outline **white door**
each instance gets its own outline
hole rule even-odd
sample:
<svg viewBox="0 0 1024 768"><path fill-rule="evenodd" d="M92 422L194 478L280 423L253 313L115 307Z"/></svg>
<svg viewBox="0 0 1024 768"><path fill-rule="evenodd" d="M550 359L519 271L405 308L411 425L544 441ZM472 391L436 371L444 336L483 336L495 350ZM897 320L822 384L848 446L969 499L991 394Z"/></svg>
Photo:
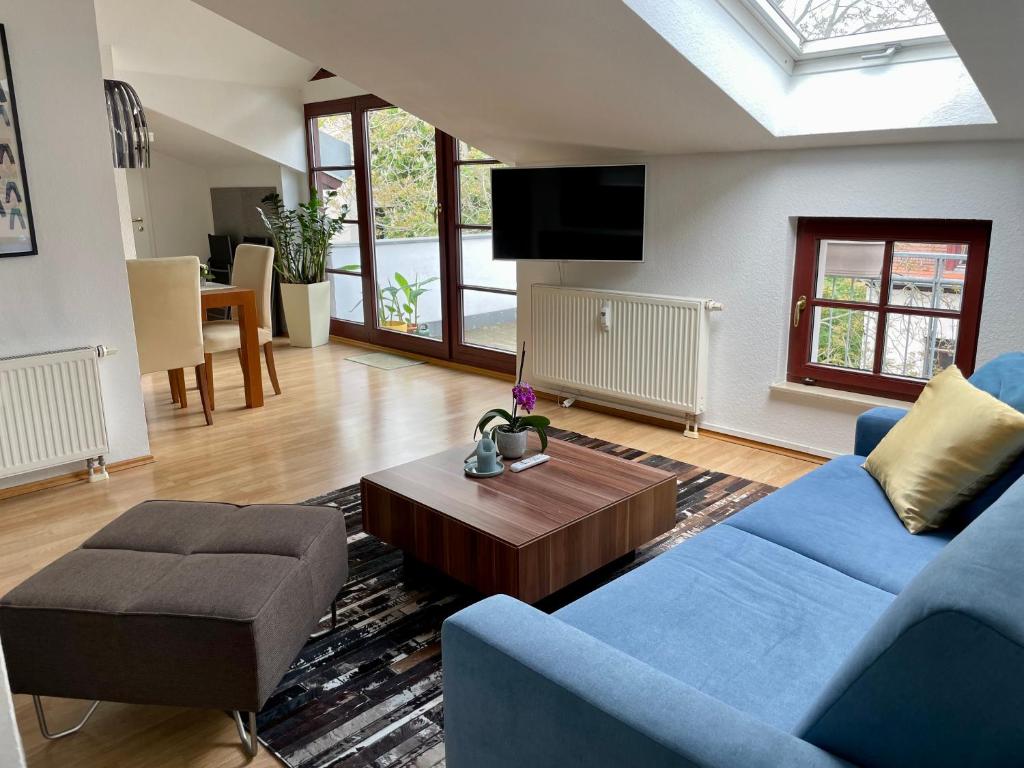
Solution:
<svg viewBox="0 0 1024 768"><path fill-rule="evenodd" d="M156 256L153 242L144 169L126 169L128 194L131 214L131 221L137 258L148 258Z"/></svg>

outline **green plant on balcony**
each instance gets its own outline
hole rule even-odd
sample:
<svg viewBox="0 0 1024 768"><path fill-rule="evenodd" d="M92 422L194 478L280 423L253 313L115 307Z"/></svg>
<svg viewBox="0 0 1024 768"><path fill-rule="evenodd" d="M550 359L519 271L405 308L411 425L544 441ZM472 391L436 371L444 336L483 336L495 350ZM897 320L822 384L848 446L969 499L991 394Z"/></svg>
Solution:
<svg viewBox="0 0 1024 768"><path fill-rule="evenodd" d="M388 277L386 285L378 283L376 297L378 321L383 328L415 334L419 328L419 299L432 289L425 287L439 279L435 276L420 279L417 273L412 282L399 272L394 272L393 279ZM358 272L361 265L351 264L340 267L343 271ZM353 311L362 303L361 299L352 307Z"/></svg>

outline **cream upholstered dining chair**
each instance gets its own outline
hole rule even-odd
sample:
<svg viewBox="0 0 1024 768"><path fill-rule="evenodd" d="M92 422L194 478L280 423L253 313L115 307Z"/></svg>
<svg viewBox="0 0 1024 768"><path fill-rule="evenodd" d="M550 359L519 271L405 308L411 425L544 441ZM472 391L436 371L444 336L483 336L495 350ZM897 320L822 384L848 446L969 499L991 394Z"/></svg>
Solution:
<svg viewBox="0 0 1024 768"><path fill-rule="evenodd" d="M183 408L187 406L184 373L184 367L194 367L207 425L212 424L211 399L207 390L202 328L199 280L199 259L193 256L130 260L126 262L140 368L142 374L167 370L174 399Z"/></svg>
<svg viewBox="0 0 1024 768"><path fill-rule="evenodd" d="M271 298L274 251L272 247L249 244L239 244L236 249L231 276L231 285L254 290L258 321L258 342L263 348L267 368L275 394L281 394L274 358L272 341ZM215 403L212 354L223 351L237 350L241 360L241 340L239 324L235 319L204 322L202 327L207 385L211 398L211 404ZM243 364L243 376L247 372Z"/></svg>

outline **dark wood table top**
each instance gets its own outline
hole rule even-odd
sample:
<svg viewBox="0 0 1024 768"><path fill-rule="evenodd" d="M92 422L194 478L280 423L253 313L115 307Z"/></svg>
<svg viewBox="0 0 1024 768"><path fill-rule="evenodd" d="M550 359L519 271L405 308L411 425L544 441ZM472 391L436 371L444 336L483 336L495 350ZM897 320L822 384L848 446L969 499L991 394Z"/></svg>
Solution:
<svg viewBox="0 0 1024 768"><path fill-rule="evenodd" d="M671 473L552 438L545 453L552 457L547 463L518 473L509 471L510 460L504 460L506 470L498 477L474 480L464 474L463 460L474 449L471 443L366 476L362 479L454 519L481 532L514 546L521 546L673 477ZM531 433L529 456L539 451L539 440Z"/></svg>

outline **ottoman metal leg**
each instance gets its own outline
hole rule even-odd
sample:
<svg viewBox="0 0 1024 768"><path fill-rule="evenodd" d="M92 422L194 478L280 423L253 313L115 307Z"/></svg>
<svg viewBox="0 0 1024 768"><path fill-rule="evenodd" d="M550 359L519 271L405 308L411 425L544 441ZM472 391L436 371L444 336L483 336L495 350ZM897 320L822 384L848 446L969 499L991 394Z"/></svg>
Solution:
<svg viewBox="0 0 1024 768"><path fill-rule="evenodd" d="M85 725L99 705L100 701L98 700L93 701L83 718L74 726L63 731L55 733L50 732L46 719L41 700L39 696L33 694L32 698L40 730L45 739L52 740L59 739L77 732Z"/></svg>
<svg viewBox="0 0 1024 768"><path fill-rule="evenodd" d="M252 712L247 713L248 725L248 730L243 722L242 715L239 711L233 711L234 718L239 737L246 755L250 758L254 757L257 753L259 746L259 742L257 736L256 713Z"/></svg>

